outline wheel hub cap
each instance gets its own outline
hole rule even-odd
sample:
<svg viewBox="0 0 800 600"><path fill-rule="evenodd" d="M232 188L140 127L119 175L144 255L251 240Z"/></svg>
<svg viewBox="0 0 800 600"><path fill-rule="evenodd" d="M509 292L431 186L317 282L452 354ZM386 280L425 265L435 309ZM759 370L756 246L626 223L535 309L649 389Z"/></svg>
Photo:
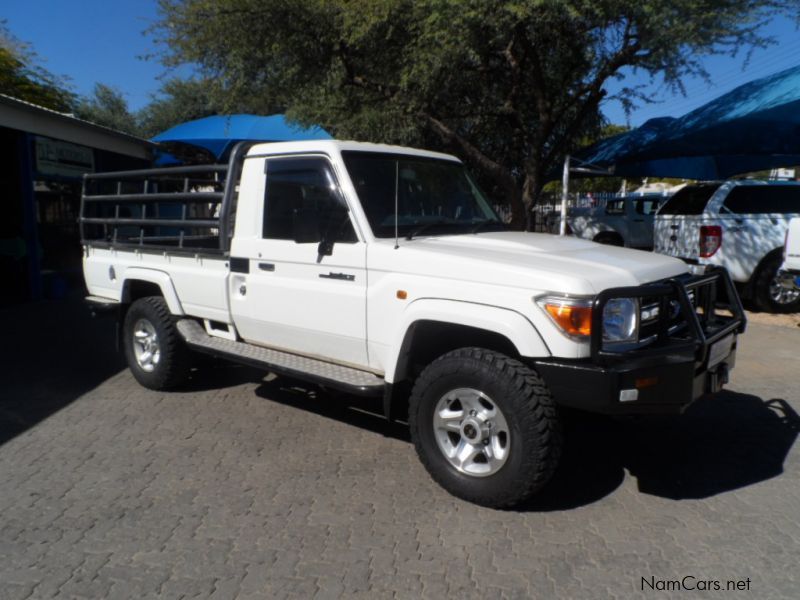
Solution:
<svg viewBox="0 0 800 600"><path fill-rule="evenodd" d="M781 305L793 304L800 296L800 290L786 287L781 283L779 278L776 276L770 284L769 291L769 295L774 302Z"/></svg>
<svg viewBox="0 0 800 600"><path fill-rule="evenodd" d="M135 324L133 330L133 351L137 363L145 372L152 372L156 367L160 360L160 348L157 333L152 323L146 319L139 319Z"/></svg>
<svg viewBox="0 0 800 600"><path fill-rule="evenodd" d="M459 388L446 393L437 403L433 417L434 434L440 450L451 465L459 472L478 477L488 476L497 472L505 463L508 456L510 445L509 427L503 414L493 400L481 391L470 388Z"/></svg>

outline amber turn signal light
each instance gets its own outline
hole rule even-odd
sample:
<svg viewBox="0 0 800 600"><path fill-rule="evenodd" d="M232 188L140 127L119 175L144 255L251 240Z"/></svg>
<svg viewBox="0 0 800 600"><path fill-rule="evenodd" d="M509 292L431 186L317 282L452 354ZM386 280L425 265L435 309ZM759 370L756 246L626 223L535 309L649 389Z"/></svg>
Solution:
<svg viewBox="0 0 800 600"><path fill-rule="evenodd" d="M572 305L561 303L552 303L546 302L544 306L549 315L564 332L570 335L579 336L589 336L591 333L592 306Z"/></svg>

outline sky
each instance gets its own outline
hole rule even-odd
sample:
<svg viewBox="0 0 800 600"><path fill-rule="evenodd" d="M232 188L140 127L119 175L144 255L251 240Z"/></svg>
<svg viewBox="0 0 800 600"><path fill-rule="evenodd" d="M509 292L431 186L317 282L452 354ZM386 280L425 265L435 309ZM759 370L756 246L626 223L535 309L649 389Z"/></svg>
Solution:
<svg viewBox="0 0 800 600"><path fill-rule="evenodd" d="M82 95L90 94L96 82L104 83L122 91L131 109L136 110L146 105L161 86L161 79L167 72L157 59L145 60L141 58L158 50L151 37L144 32L158 19L156 0L3 0L0 4L0 19L4 19L8 28L17 38L32 45L45 68L54 74L68 77L71 81L74 91Z"/></svg>
<svg viewBox="0 0 800 600"><path fill-rule="evenodd" d="M160 87L162 78L170 73L155 59L147 60L141 58L158 50L150 35L144 32L158 19L156 0L2 0L0 19L6 19L8 28L21 40L32 44L47 69L55 74L69 77L76 92L82 95L90 94L96 81L112 86L122 91L132 110L138 110L147 104ZM651 84L642 74L627 73L623 84L612 82L607 86L610 95L625 84L648 83L647 93L652 93L658 102L642 106L626 117L619 102L607 102L603 108L609 122L637 126L650 118L662 116L679 116L746 82L800 64L800 33L793 22L781 18L765 26L764 33L775 37L776 43L768 48L755 50L746 65L744 55L709 57L703 61L712 78L709 83L697 78L685 79L687 96L675 95L657 81ZM187 75L191 70L187 68L171 74Z"/></svg>

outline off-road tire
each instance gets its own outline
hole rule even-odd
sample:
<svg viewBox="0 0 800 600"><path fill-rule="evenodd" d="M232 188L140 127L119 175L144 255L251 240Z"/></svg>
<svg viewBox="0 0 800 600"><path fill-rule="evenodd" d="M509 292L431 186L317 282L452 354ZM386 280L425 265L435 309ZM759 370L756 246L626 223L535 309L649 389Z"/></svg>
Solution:
<svg viewBox="0 0 800 600"><path fill-rule="evenodd" d="M753 282L753 298L757 307L763 311L774 313L790 313L800 311L800 296L798 299L788 303L780 303L774 300L770 294L770 287L778 272L782 263L782 257L779 253L775 253L765 259L756 272Z"/></svg>
<svg viewBox="0 0 800 600"><path fill-rule="evenodd" d="M126 313L123 328L123 343L126 360L133 375L140 384L152 390L169 390L177 387L184 382L189 373L191 361L190 353L178 331L164 299L156 295L135 300ZM134 327L143 318L151 323L157 334L160 353L160 359L152 371L145 371L137 361L134 348Z"/></svg>
<svg viewBox="0 0 800 600"><path fill-rule="evenodd" d="M411 436L420 460L434 480L453 495L473 503L494 508L510 508L520 504L543 488L553 475L561 455L562 437L560 421L549 390L536 372L521 362L496 352L478 348L463 348L446 354L431 363L416 380L409 402L409 421ZM451 390L465 387L477 389L486 394L502 410L509 427L510 438L508 458L498 471L488 476L476 477L460 472L448 460L437 444L434 432L433 415L437 402Z"/></svg>

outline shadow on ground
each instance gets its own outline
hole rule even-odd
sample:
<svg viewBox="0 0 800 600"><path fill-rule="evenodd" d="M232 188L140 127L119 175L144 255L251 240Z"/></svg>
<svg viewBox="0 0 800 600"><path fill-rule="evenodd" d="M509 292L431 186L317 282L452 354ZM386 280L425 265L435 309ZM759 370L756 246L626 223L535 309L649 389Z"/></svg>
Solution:
<svg viewBox="0 0 800 600"><path fill-rule="evenodd" d="M120 354L115 351L115 331L112 319L93 319L81 299L76 296L62 300L33 303L0 310L0 328L3 342L0 347L0 444L4 443L56 412L124 368L124 362Z"/></svg>
<svg viewBox="0 0 800 600"><path fill-rule="evenodd" d="M535 511L564 510L590 504L612 493L623 481L626 471L637 479L638 489L643 493L675 500L705 498L757 483L782 474L784 462L800 430L800 417L785 400L765 400L753 395L724 391L719 395L699 400L681 416L616 419L583 414L570 414L567 420L565 449L559 469L550 484L522 510ZM401 424L389 425L382 417L379 401L338 394L279 378L263 384L255 391L260 397L401 440L410 442L407 428Z"/></svg>
<svg viewBox="0 0 800 600"><path fill-rule="evenodd" d="M765 400L753 395L725 391L715 396L699 400L681 416L615 419L587 415L573 416L567 427L567 440L561 466L548 487L526 508L541 511L571 508L596 501L614 490L622 481L627 470L637 481L638 489L643 493L675 500L705 498L754 484L782 474L784 462L800 430L800 417L785 400Z"/></svg>
<svg viewBox="0 0 800 600"><path fill-rule="evenodd" d="M681 417L618 420L584 415L571 415L566 428L567 441L561 465L548 487L523 509L534 511L563 510L590 504L612 493L624 479L626 470L637 479L640 492L670 499L706 498L781 475L784 461L800 430L800 418L786 401L726 391L716 397L699 400ZM116 352L113 319L92 319L81 301L75 298L63 301L40 303L0 310L0 323L4 343L0 345L0 446L107 380L125 367L122 355ZM388 424L382 417L380 400L355 397L279 378L263 382L255 392L261 397L403 441L409 442L408 429L400 424ZM225 387L263 379L261 371L211 361L197 371L187 385L186 391Z"/></svg>

